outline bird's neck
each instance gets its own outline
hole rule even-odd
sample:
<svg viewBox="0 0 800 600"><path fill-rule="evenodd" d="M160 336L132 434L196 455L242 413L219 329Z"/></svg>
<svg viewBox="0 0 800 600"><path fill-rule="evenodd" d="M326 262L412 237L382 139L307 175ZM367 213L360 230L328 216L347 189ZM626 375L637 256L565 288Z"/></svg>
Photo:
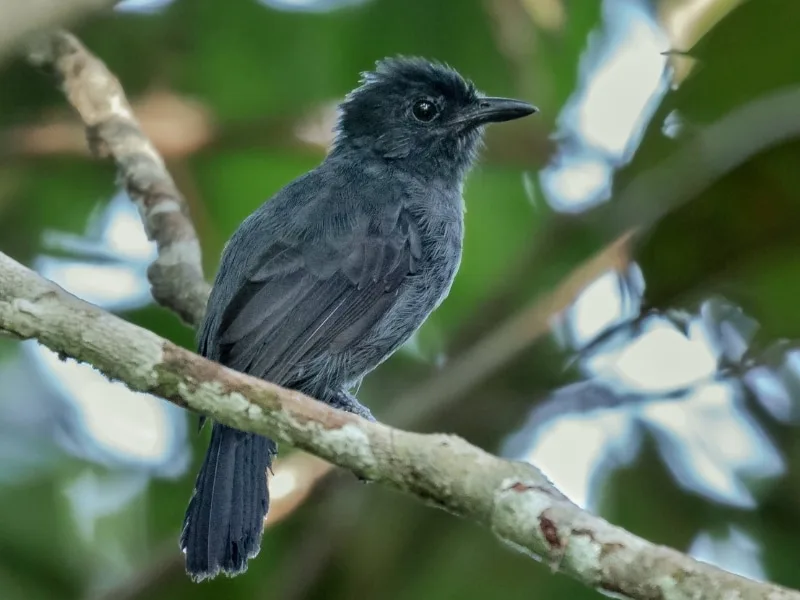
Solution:
<svg viewBox="0 0 800 600"><path fill-rule="evenodd" d="M387 157L375 152L368 151L362 147L344 143L334 145L325 162L349 165L360 165L362 169L367 170L387 168L396 173L400 172L406 176L412 177L424 184L436 182L437 184L460 192L473 162L473 156L456 157L439 155L435 158L423 156L413 155L402 157Z"/></svg>

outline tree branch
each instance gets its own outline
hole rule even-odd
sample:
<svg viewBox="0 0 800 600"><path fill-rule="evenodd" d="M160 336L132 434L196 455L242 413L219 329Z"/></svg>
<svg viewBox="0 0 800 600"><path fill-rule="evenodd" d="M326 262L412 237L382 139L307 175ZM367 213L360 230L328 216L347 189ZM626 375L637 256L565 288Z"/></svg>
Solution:
<svg viewBox="0 0 800 600"><path fill-rule="evenodd" d="M187 206L156 149L142 131L118 80L101 61L86 49L77 38L66 32L55 32L41 35L30 44L28 55L29 63L56 73L68 101L80 115L85 125L90 148L98 157L112 157L118 167L118 178L139 210L148 238L157 244L158 256L148 270L152 294L157 303L173 310L187 323L197 325L203 316L210 287L203 277L201 250Z"/></svg>
<svg viewBox="0 0 800 600"><path fill-rule="evenodd" d="M570 575L592 587L638 599L800 599L800 593L746 579L696 561L676 551L650 543L578 508L551 485L538 469L526 463L501 460L451 435L420 435L395 429L333 409L301 394L231 370L192 353L73 296L0 253L0 331L21 339L36 339L63 357L89 363L110 378L123 382L135 391L154 394L238 429L265 435L306 450L368 479L411 494L428 503L485 526L511 547L547 561L554 569Z"/></svg>

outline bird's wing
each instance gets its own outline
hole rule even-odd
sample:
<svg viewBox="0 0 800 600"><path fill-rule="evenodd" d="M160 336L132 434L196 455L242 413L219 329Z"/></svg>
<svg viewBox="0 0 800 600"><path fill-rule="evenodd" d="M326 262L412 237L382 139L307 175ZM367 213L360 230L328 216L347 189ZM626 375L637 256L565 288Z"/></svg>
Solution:
<svg viewBox="0 0 800 600"><path fill-rule="evenodd" d="M365 214L347 215L347 225L331 228L338 233L321 236L309 232L273 242L265 249L257 265L233 294L223 311L213 336L218 345L219 361L235 369L284 385L293 384L305 378L298 370L298 365L309 363L329 352L333 354L366 335L393 304L399 287L405 278L414 274L421 255L421 240L416 224L400 205Z"/></svg>

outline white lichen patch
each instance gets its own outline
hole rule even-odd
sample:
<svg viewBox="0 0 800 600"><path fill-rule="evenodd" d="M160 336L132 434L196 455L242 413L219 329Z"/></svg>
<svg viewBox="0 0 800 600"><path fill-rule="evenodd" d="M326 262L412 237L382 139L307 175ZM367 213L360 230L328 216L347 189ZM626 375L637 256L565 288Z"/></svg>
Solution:
<svg viewBox="0 0 800 600"><path fill-rule="evenodd" d="M568 567L569 572L586 574L591 573L598 573L601 569L600 561L602 552L602 547L590 535L572 535L572 531L568 530L564 532L566 535L565 560L563 564Z"/></svg>
<svg viewBox="0 0 800 600"><path fill-rule="evenodd" d="M330 452L330 456L336 456L350 467L358 467L366 476L375 474L378 462L372 449L368 434L357 425L348 423L341 427L332 429L320 428L318 442Z"/></svg>
<svg viewBox="0 0 800 600"><path fill-rule="evenodd" d="M12 301L12 310L33 316L40 316L46 312L38 302L32 301L25 298L17 298Z"/></svg>
<svg viewBox="0 0 800 600"><path fill-rule="evenodd" d="M111 95L109 98L109 111L116 116L128 120L132 119L133 115L126 101L120 93L119 95Z"/></svg>
<svg viewBox="0 0 800 600"><path fill-rule="evenodd" d="M225 421L233 421L232 426L241 425L250 421L247 417L248 409L253 405L239 392L227 392L221 383L214 381L209 381L192 385L182 382L178 382L178 391L180 396L190 408L209 415L214 418L220 415L231 417Z"/></svg>
<svg viewBox="0 0 800 600"><path fill-rule="evenodd" d="M536 522L544 511L552 507L555 501L552 496L541 490L537 481L527 481L516 478L505 478L494 494L495 519L517 515L525 521Z"/></svg>
<svg viewBox="0 0 800 600"><path fill-rule="evenodd" d="M259 405L249 402L246 409L246 418L251 421L259 421L263 420L264 415L264 411Z"/></svg>

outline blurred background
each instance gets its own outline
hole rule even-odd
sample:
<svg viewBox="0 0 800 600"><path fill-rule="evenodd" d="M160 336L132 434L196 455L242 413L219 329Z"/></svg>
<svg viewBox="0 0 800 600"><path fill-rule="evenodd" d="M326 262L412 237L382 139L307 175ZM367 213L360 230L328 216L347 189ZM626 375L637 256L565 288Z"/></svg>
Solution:
<svg viewBox="0 0 800 600"><path fill-rule="evenodd" d="M540 116L491 128L483 158L466 185L467 223L464 259L450 297L406 347L365 381L359 394L381 421L419 431L455 432L488 451L536 463L573 501L656 543L664 544L745 576L800 588L795 548L800 529L800 244L796 232L800 217L800 2L783 0L125 0L112 12L85 21L74 31L121 79L146 132L160 150L190 206L202 243L208 278L214 274L222 245L242 219L280 187L320 162L330 141L336 103L383 55L413 54L449 62L489 94L521 97L541 107ZM185 576L176 540L207 438L191 415L156 398L133 393L84 366L62 361L39 345L0 339L0 599L236 598L293 599L595 598L599 595L504 547L487 531L377 486L362 486L351 476L285 447L271 484L274 503L261 551L245 576L193 586ZM51 80L13 58L0 65L0 249L76 294L192 349L194 334L151 300L145 270L154 253L132 204L115 185L113 166L89 158L81 125Z"/></svg>

